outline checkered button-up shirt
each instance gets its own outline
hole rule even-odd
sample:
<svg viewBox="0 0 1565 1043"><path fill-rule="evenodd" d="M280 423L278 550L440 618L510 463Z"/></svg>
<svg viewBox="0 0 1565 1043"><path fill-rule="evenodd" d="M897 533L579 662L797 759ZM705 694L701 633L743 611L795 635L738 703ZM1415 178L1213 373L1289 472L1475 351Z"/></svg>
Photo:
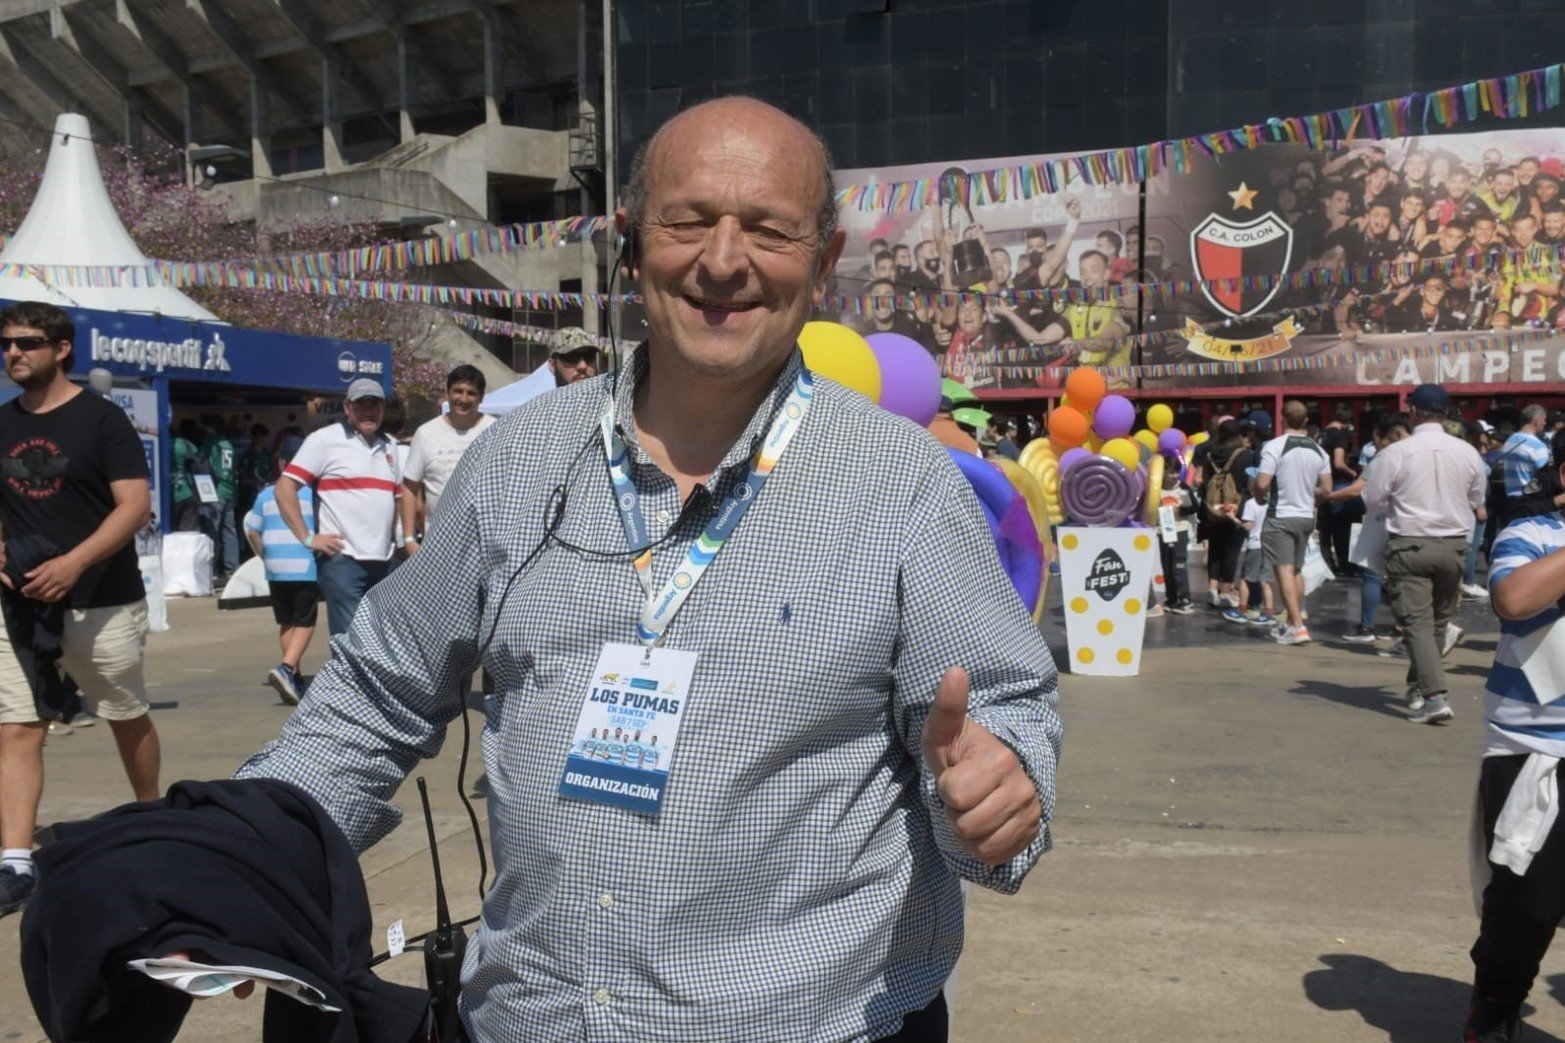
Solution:
<svg viewBox="0 0 1565 1043"><path fill-rule="evenodd" d="M632 642L643 595L626 556L625 536L613 501L597 423L605 394L611 392L652 539L673 535L653 556L659 589L737 480L802 364L798 352L708 485L682 509L674 482L654 465L636 439L630 411L646 353L637 351L618 382L602 376L541 397L494 426L462 460L424 549L371 592L279 738L244 766L240 774L287 779L314 794L361 850L387 834L401 818L390 798L417 761L438 751L464 678L482 664L499 690L482 736L496 877L463 972L463 1017L475 1040L836 1041L879 1039L932 1000L957 960L964 930L958 877L1011 893L1050 843L1047 832L1011 862L991 868L968 856L956 841L920 753L920 734L944 669L963 664L972 680L971 716L1015 750L1049 815L1061 734L1053 663L1045 644L1001 569L980 506L944 450L925 432L823 379L797 437L667 633L667 645L699 654L660 815L651 817L558 796L558 786L593 665L605 642ZM541 540L556 488L566 490L558 537L507 589L507 581Z"/></svg>

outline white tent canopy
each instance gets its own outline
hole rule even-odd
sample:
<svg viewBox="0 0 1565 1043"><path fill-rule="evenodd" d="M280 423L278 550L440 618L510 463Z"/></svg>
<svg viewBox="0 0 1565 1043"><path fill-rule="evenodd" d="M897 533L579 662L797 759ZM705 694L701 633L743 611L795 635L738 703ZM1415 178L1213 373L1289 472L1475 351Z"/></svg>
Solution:
<svg viewBox="0 0 1565 1043"><path fill-rule="evenodd" d="M108 196L91 139L89 123L81 114L68 113L58 116L42 181L28 214L0 254L0 264L117 266L142 267L149 263L123 225ZM115 286L52 285L30 275L24 277L0 276L0 299L42 301L62 306L123 312L154 313L175 317L219 322L217 317L174 287L162 283Z"/></svg>
<svg viewBox="0 0 1565 1043"><path fill-rule="evenodd" d="M486 394L479 407L482 413L494 415L505 415L529 401L556 388L556 377L546 362L536 370L519 380Z"/></svg>

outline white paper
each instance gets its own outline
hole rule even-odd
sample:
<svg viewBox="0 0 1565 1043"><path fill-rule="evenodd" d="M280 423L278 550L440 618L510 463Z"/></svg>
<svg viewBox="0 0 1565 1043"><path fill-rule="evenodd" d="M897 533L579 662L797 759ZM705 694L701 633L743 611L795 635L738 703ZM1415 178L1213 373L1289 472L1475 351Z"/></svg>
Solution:
<svg viewBox="0 0 1565 1043"><path fill-rule="evenodd" d="M1177 521L1174 506L1168 505L1158 507L1158 525L1162 542L1171 545L1178 543Z"/></svg>
<svg viewBox="0 0 1565 1043"><path fill-rule="evenodd" d="M1538 629L1516 641L1516 654L1520 667L1541 703L1547 703L1565 693L1565 619L1559 619L1549 626Z"/></svg>
<svg viewBox="0 0 1565 1043"><path fill-rule="evenodd" d="M130 960L127 966L173 988L199 998L211 997L227 992L248 981L256 983L326 1012L337 1013L342 1009L328 1005L323 994L313 986L281 973L261 968L232 965L210 965L184 959L167 957Z"/></svg>
<svg viewBox="0 0 1565 1043"><path fill-rule="evenodd" d="M402 955L405 950L405 937L403 920L399 919L387 928L387 947L390 956L394 958Z"/></svg>
<svg viewBox="0 0 1565 1043"><path fill-rule="evenodd" d="M1384 557L1389 537L1385 513L1366 514L1364 522L1353 526L1350 547L1349 562L1380 575L1384 574Z"/></svg>
<svg viewBox="0 0 1565 1043"><path fill-rule="evenodd" d="M208 474L194 474L190 476L196 480L196 496L204 503L217 503L217 483L212 480L212 476Z"/></svg>

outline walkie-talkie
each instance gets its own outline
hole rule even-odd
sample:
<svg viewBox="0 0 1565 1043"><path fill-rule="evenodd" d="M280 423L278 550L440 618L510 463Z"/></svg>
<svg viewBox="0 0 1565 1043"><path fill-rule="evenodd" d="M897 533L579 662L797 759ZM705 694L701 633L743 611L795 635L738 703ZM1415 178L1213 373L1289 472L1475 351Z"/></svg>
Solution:
<svg viewBox="0 0 1565 1043"><path fill-rule="evenodd" d="M434 873L436 896L436 928L425 938L424 951L427 985L431 995L431 1013L437 1041L447 1043L458 1038L459 1025L458 998L460 990L460 976L467 940L466 931L452 923L447 904L427 788L424 778L419 776L417 783L425 818Z"/></svg>

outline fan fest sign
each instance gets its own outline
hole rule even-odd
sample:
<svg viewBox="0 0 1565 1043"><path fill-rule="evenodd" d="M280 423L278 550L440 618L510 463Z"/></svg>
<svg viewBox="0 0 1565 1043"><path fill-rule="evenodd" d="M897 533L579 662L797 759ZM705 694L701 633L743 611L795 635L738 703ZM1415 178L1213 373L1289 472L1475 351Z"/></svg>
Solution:
<svg viewBox="0 0 1565 1043"><path fill-rule="evenodd" d="M1121 272L1144 259L1134 248L1142 240L1146 263L1166 280L1197 280L1191 294L1147 294L1138 312L1133 297L1120 308L1125 331L1158 335L1119 359L1087 358L1104 365L1257 364L1253 373L1182 374L1140 379L1141 387L1353 384L1372 387L1435 381L1453 384L1554 383L1565 380L1565 337L1511 345L1488 333L1488 318L1465 320L1457 329L1396 334L1318 307L1342 295L1323 286L1291 288L1266 279L1330 267L1319 219L1311 216L1326 182L1341 180L1361 193L1363 166L1352 161L1328 174L1322 169L1349 152L1315 152L1302 145L1276 145L1212 158L1198 157L1188 174L1166 171L1146 184L1146 219L1141 222L1138 185L1080 186L1055 195L971 206L971 223L962 207L946 206L940 216L953 240L977 235L968 224L979 225L992 256L999 250L1014 279L1029 263L1029 230L1047 232L1047 251L1059 249L1069 225L1064 198L1075 194L1082 216L1065 250L1069 285L1080 288L1082 255L1112 246L1099 237L1106 231L1121 239ZM1480 171L1495 160L1508 167L1528 156L1565 165L1565 129L1542 128L1351 143L1357 153L1381 155L1397 177L1432 182L1454 166ZM891 250L905 244L908 256L935 233L935 215L846 210L841 219L849 240L837 271L839 293L867 293L872 274L871 240L884 239ZM1052 387L1037 369L1072 363L1070 338L1059 344L986 364L980 353L962 379L974 387ZM933 177L955 165L971 172L1059 158L1053 155L981 159L839 173L839 184ZM1025 347L1026 341L1003 314L990 309L982 345ZM950 339L932 332L926 313L898 319L899 329L917 336L938 360ZM895 274L898 294L929 292L916 271ZM838 317L866 334L877 329L868 311ZM1454 311L1477 312L1452 289L1446 302ZM1298 179L1305 169L1314 173L1313 191Z"/></svg>
<svg viewBox="0 0 1565 1043"><path fill-rule="evenodd" d="M1071 673L1088 675L1131 676L1138 674L1145 627L1145 619L1157 557L1154 530L1142 528L1063 527L1058 530L1060 575Z"/></svg>

